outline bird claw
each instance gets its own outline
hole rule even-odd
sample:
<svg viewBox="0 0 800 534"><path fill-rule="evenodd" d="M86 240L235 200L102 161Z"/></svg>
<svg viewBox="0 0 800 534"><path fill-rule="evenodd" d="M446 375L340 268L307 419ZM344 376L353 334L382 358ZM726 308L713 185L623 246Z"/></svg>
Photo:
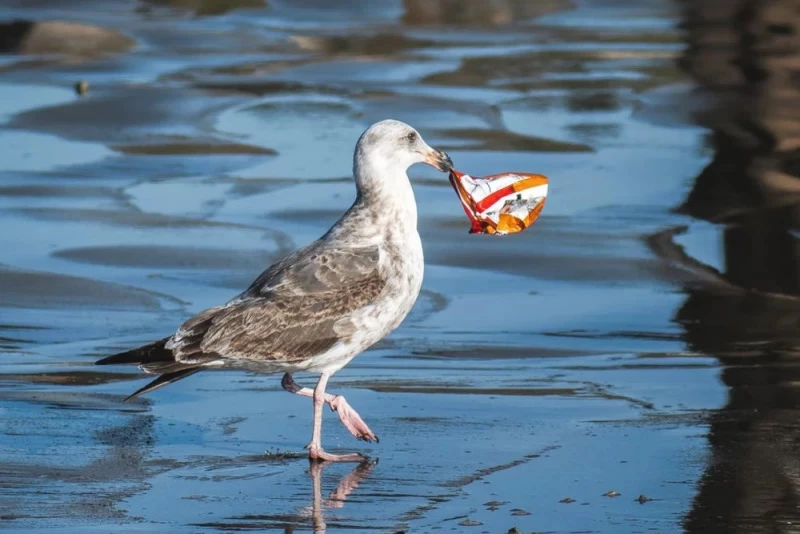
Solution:
<svg viewBox="0 0 800 534"><path fill-rule="evenodd" d="M309 461L314 462L323 462L327 461L332 462L347 462L368 463L372 460L367 456L359 453L351 453L338 455L329 453L323 450L321 447L314 446L310 443L307 447L309 450Z"/></svg>
<svg viewBox="0 0 800 534"><path fill-rule="evenodd" d="M336 396L330 403L331 410L337 412L340 420L350 433L359 440L371 443L372 442L379 443L379 438L368 426L359 415L347 402L343 396Z"/></svg>

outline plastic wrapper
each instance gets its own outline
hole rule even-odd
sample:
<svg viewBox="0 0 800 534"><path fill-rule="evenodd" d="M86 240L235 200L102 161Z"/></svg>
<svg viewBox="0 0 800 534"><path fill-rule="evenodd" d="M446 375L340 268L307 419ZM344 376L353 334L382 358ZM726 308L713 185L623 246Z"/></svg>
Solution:
<svg viewBox="0 0 800 534"><path fill-rule="evenodd" d="M512 173L503 173L480 177L473 177L455 170L451 170L449 179L460 199L465 212L472 223L469 233L479 233L501 235L519 232L529 227L538 219L544 206L548 190L548 177L536 174Z"/></svg>

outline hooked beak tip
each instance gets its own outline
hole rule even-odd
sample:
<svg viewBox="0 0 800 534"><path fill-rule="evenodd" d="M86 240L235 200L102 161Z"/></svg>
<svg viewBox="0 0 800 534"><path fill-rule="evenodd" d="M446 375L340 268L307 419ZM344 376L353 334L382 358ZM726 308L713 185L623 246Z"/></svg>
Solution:
<svg viewBox="0 0 800 534"><path fill-rule="evenodd" d="M443 151L435 149L426 157L425 162L442 172L450 172L453 168L453 163L449 155Z"/></svg>

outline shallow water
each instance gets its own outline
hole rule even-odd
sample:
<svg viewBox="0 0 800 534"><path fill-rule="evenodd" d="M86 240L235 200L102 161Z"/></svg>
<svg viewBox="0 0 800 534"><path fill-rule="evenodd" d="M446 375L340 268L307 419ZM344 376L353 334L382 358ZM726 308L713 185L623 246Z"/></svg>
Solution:
<svg viewBox="0 0 800 534"><path fill-rule="evenodd" d="M549 2L479 1L455 9L451 2L329 2L176 0L63 3L13 0L0 8L0 19L71 22L4 27L0 71L0 349L5 363L0 378L0 529L59 532L352 531L565 532L786 531L800 519L795 477L797 419L793 356L797 348L796 226L791 205L765 211L769 198L745 207L709 177L708 166L733 161L717 138L729 132L722 89L702 77L702 47L685 47L698 22L684 4L665 0ZM346 395L382 439L378 446L355 442L329 413L323 436L328 449L359 450L379 461L369 465L310 466L302 453L310 432L311 403L281 391L279 379L238 372L202 373L130 404L120 402L146 380L132 368L94 368L97 357L168 334L188 315L231 298L273 260L320 235L353 200L350 151L366 125L388 116L408 121L472 175L520 169L551 177L550 197L540 222L523 234L501 238L467 235L468 224L446 179L430 168L412 168L426 258L425 288L415 308L400 329L332 378L330 390ZM83 97L72 88L79 79L90 83Z"/></svg>

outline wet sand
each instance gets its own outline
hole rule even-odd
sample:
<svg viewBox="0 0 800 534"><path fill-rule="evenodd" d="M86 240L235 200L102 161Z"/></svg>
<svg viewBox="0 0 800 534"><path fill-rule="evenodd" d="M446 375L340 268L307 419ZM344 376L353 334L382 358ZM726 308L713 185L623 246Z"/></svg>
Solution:
<svg viewBox="0 0 800 534"><path fill-rule="evenodd" d="M715 446L709 428L726 415L725 363L713 342L698 342L691 329L709 295L728 294L708 306L731 306L741 293L719 273L718 227L676 211L711 156L705 130L682 111L691 79L674 64L683 49L678 6L665 0L638 2L481 2L453 17L448 2L327 2L82 1L79 9L44 0L0 7L0 20L49 20L76 25L15 26L15 40L0 47L0 248L0 349L5 363L0 379L0 527L16 532L132 531L419 532L673 532L704 521L696 496L708 482ZM435 146L446 148L459 168L476 175L519 169L549 175L552 190L542 217L532 230L505 238L467 235L468 224L446 179L429 168L412 168L427 266L423 295L401 328L331 379L330 390L345 395L382 439L378 446L357 442L327 413L323 438L330 449L363 451L377 461L367 465L309 466L303 453L310 434L311 403L281 391L278 378L235 372L204 372L128 405L120 402L146 380L133 369L95 368L96 357L170 334L188 315L231 298L275 258L321 234L354 199L350 171L353 142L370 122L388 117L409 121ZM717 314L719 331L697 334L718 340L739 318ZM90 85L82 97L72 87L81 79ZM83 46L58 37L67 29Z"/></svg>

